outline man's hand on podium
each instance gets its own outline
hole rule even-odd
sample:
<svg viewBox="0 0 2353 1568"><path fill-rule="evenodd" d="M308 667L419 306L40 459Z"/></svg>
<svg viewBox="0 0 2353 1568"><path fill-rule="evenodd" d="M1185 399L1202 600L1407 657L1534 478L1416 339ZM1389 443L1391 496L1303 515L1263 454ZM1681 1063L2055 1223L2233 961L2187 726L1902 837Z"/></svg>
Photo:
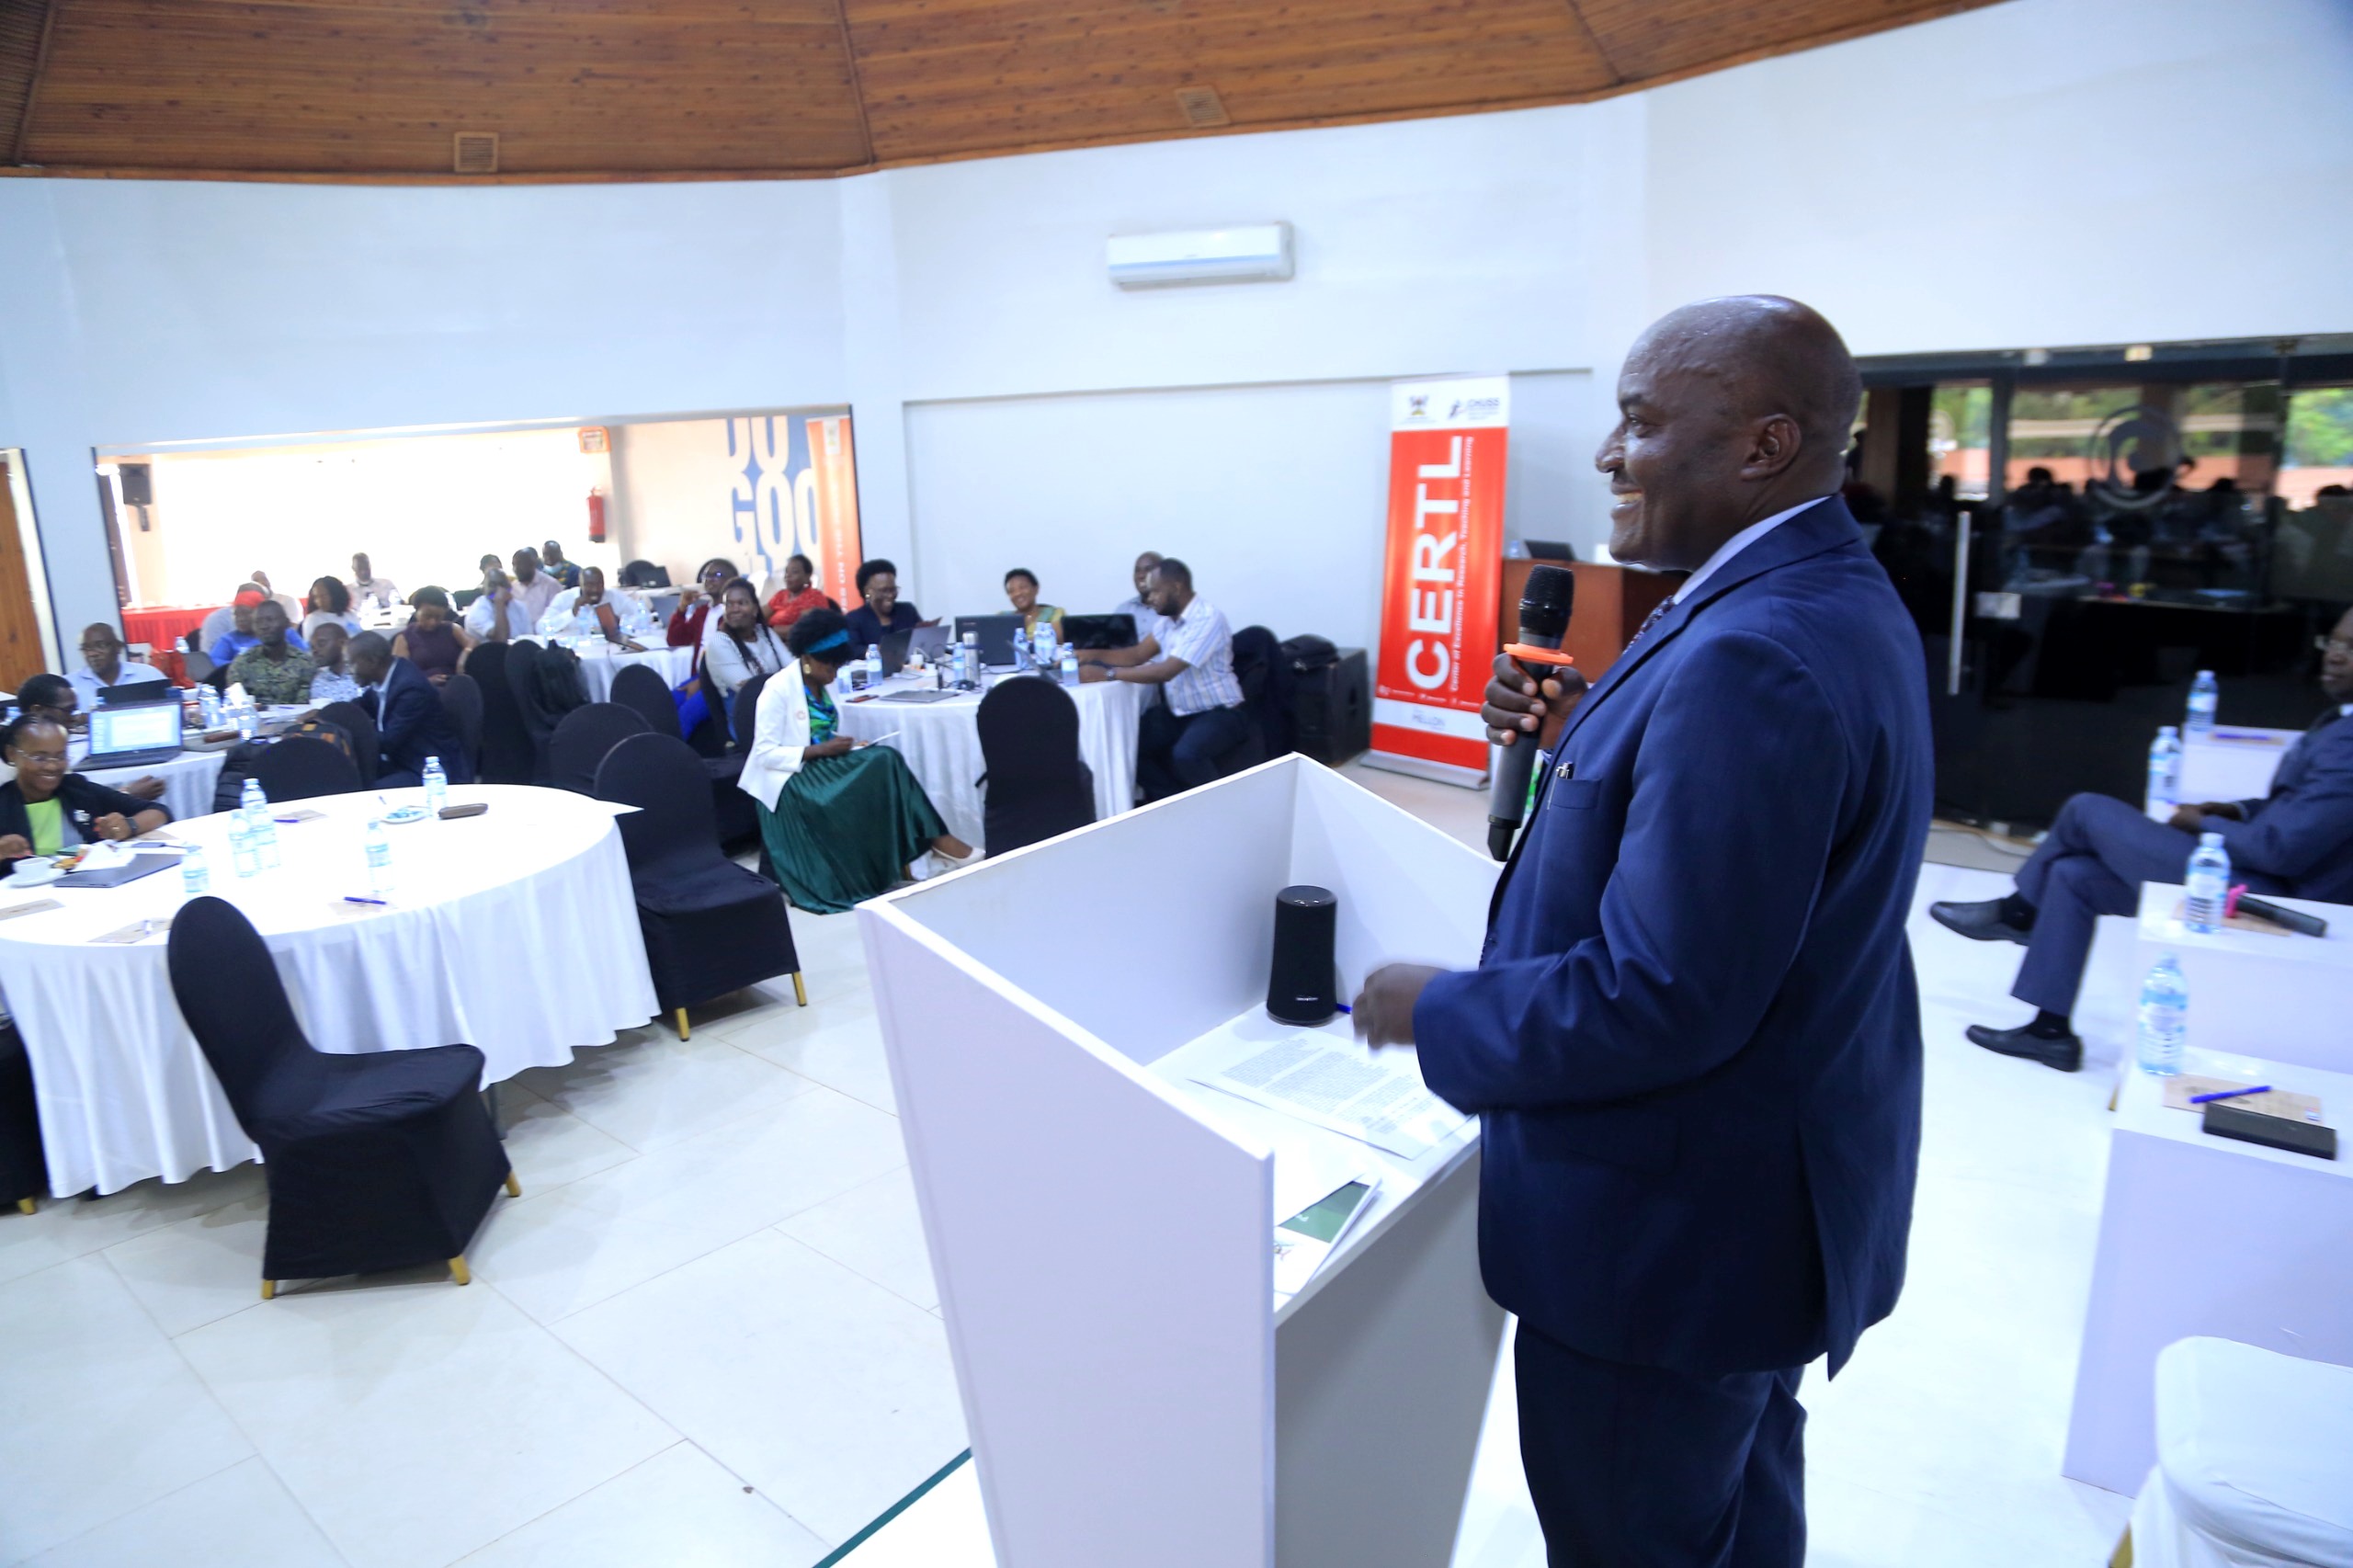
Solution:
<svg viewBox="0 0 2353 1568"><path fill-rule="evenodd" d="M1438 967L1410 964L1390 964L1372 972L1352 1006L1352 1019L1356 1034L1372 1046L1415 1043L1414 1011L1420 994L1431 980L1447 971Z"/></svg>
<svg viewBox="0 0 2353 1568"><path fill-rule="evenodd" d="M1499 653L1494 662L1493 677L1485 689L1481 717L1487 727L1492 744L1511 746L1525 733L1535 733L1540 745L1553 744L1569 711L1589 685L1586 676L1573 667L1563 667L1543 680L1540 693L1536 682L1507 654Z"/></svg>

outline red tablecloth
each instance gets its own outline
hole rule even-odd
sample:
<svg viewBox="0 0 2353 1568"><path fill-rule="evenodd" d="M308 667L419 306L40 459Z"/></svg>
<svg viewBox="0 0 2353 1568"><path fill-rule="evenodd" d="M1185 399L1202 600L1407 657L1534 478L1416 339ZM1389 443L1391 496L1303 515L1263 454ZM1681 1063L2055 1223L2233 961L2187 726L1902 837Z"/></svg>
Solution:
<svg viewBox="0 0 2353 1568"><path fill-rule="evenodd" d="M176 684L188 684L179 643L185 633L198 629L218 606L193 607L153 607L126 608L122 613L126 643L149 643L153 650L149 661Z"/></svg>

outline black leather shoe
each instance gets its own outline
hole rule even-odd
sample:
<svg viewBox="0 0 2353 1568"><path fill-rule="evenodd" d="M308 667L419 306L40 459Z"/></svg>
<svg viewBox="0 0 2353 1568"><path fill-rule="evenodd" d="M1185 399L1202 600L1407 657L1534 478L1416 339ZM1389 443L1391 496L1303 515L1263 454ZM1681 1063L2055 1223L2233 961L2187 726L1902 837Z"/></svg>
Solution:
<svg viewBox="0 0 2353 1568"><path fill-rule="evenodd" d="M2005 916L2003 899L1971 903L1950 902L1932 902L1928 911L1936 921L1958 934L1977 940L2009 940L2024 946L2030 941L2030 930L2009 922Z"/></svg>
<svg viewBox="0 0 2353 1568"><path fill-rule="evenodd" d="M2082 1063L2082 1041L2072 1033L2055 1038L2036 1036L2027 1025L2009 1029L1998 1029L1986 1026L1971 1025L1965 1030L1968 1040L1980 1047L2000 1054L2036 1061L2059 1071L2071 1073L2078 1071Z"/></svg>

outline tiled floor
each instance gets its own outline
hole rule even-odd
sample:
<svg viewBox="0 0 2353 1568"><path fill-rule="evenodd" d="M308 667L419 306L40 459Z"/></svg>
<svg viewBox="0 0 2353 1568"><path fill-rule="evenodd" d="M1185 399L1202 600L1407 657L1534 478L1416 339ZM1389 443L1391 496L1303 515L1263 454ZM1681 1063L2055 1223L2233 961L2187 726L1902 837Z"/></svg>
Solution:
<svg viewBox="0 0 2353 1568"><path fill-rule="evenodd" d="M297 1286L269 1304L256 1299L263 1187L256 1167L0 1218L0 1564L423 1568L449 1563L809 1568L939 1468L966 1443L853 918L794 916L813 1005L796 1009L786 984L705 1012L686 1043L655 1028L503 1089L510 1152L527 1195L499 1203L471 1252L475 1284L460 1290L435 1272ZM2080 1563L2103 1560L2126 1505L2056 1474L2105 1148L2106 1063L2073 1078L1982 1054L1960 1041L1961 1020L2013 1014L2003 995L2014 950L1965 944L1914 919L1928 1034L1928 1119L1907 1295L1835 1384L1808 1380L1810 1483L1816 1564ZM1534 1568L1541 1551L1516 1471L1507 1380L1493 1414L1456 1562L1461 1568ZM988 1562L969 1464L851 1555L856 1568ZM1483 835L1483 796L1360 770L1355 776L1472 843ZM1989 874L1931 866L1920 899L2001 885ZM2118 1039L2121 1017L2086 1017L2096 1040Z"/></svg>

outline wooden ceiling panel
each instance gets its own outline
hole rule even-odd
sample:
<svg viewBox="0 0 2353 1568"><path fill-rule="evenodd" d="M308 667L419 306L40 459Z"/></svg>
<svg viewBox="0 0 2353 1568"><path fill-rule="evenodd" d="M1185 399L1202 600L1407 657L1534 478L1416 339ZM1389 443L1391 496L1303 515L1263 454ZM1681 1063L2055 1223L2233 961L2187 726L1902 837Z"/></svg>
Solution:
<svg viewBox="0 0 2353 1568"><path fill-rule="evenodd" d="M1580 101L1774 52L1904 24L1993 0L0 0L0 172L451 180L458 131L498 132L499 178L642 178L837 173L986 153ZM1213 88L1225 120L1188 121L1178 90Z"/></svg>

